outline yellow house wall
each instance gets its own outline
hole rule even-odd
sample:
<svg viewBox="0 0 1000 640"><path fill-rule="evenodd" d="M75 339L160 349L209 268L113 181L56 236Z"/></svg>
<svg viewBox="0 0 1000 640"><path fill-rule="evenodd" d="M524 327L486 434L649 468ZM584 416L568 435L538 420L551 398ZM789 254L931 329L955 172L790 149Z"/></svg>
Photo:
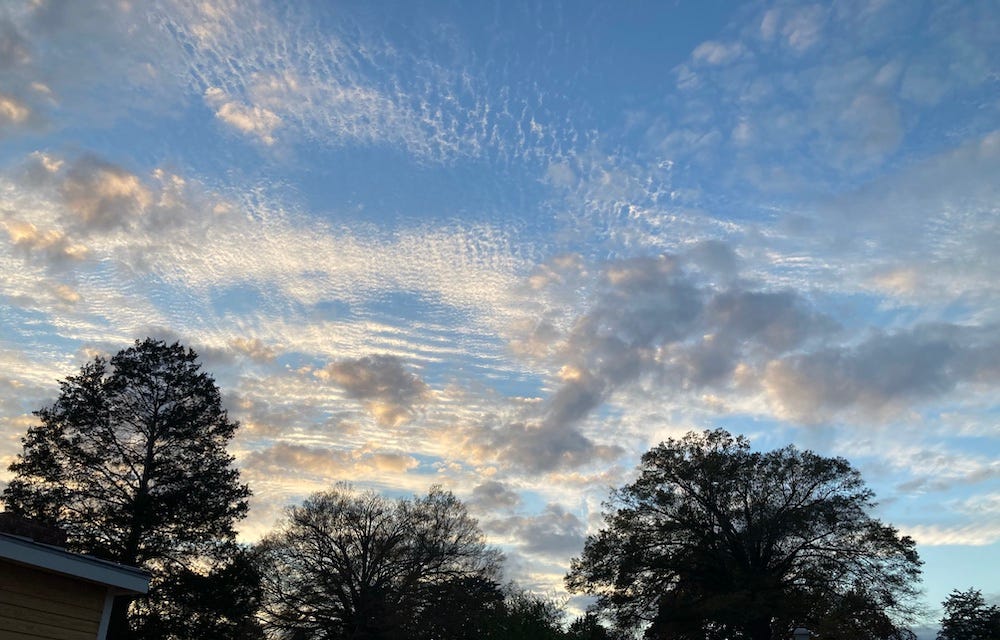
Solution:
<svg viewBox="0 0 1000 640"><path fill-rule="evenodd" d="M101 586L42 571L0 559L0 640L94 640L97 636L104 605L106 588Z"/></svg>

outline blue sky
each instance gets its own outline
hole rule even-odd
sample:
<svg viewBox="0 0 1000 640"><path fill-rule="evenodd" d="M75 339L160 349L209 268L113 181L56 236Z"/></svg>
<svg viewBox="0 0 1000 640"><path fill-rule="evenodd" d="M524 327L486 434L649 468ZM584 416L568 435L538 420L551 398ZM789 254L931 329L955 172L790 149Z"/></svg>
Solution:
<svg viewBox="0 0 1000 640"><path fill-rule="evenodd" d="M1000 598L1000 474L997 391L1000 380L1000 8L995 1L477 3L39 2L4 2L0 25L0 462L10 462L32 415L84 361L148 336L180 340L198 350L243 427L232 448L256 498L243 534L250 540L268 528L282 506L341 479L405 494L439 482L469 501L492 540L508 549L510 575L537 589L558 589L569 559L597 525L608 487L624 484L644 449L688 430L723 426L768 449L790 443L854 461L881 498L880 515L920 542L931 609L953 588L977 587Z"/></svg>

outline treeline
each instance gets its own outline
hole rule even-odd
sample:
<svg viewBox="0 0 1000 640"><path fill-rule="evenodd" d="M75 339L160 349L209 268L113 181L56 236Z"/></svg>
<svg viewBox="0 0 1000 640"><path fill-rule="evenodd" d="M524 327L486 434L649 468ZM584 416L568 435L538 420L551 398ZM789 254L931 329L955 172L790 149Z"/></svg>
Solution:
<svg viewBox="0 0 1000 640"><path fill-rule="evenodd" d="M70 549L149 570L153 577L149 596L116 601L108 638L154 640L220 639L427 640L601 640L630 637L691 640L780 640L800 626L823 638L902 640L914 637L907 627L915 618L921 563L912 540L871 516L875 498L854 468L843 458L827 458L791 447L765 453L752 451L747 440L717 429L667 441L643 455L636 481L616 491L606 505L604 528L589 537L565 579L569 591L597 597L591 611L568 624L563 605L501 582L502 558L455 495L436 486L425 495L394 500L342 484L288 508L280 524L255 546L236 544L235 525L247 515L249 493L225 448L238 427L222 407L220 391L189 348L147 339L107 359L99 357L62 382L56 403L36 412L39 423L28 430L2 498L9 512L64 530ZM953 593L945 605L941 640L999 640L1000 613L972 589Z"/></svg>

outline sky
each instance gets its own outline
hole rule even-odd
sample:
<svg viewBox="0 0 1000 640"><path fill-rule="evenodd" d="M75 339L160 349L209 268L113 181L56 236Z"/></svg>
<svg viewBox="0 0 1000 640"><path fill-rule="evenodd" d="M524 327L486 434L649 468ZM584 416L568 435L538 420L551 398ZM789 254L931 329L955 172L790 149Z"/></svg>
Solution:
<svg viewBox="0 0 1000 640"><path fill-rule="evenodd" d="M508 575L528 587L559 595L569 560L598 526L609 489L629 482L642 451L691 430L722 428L748 436L759 451L793 445L852 461L879 497L878 516L918 540L929 617L951 589L977 588L1000 599L1000 48L1000 3L993 1L847 0L831 2L353 2L11 0L0 7L0 463L6 469L36 411L56 399L59 382L96 355L108 355L148 336L194 347L241 427L230 448L255 497L240 535L250 542L269 529L284 507L342 480L400 497L440 484L466 501L492 542L506 550Z"/></svg>

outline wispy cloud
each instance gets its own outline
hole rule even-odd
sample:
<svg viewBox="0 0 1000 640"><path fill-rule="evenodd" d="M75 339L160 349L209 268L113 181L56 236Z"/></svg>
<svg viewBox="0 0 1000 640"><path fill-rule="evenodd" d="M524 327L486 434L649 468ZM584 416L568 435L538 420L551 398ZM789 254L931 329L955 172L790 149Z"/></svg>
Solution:
<svg viewBox="0 0 1000 640"><path fill-rule="evenodd" d="M907 527L902 530L904 534L913 537L919 544L929 546L955 545L984 546L992 544L1000 540L1000 519L995 518L991 520L950 526L946 525L919 525Z"/></svg>

